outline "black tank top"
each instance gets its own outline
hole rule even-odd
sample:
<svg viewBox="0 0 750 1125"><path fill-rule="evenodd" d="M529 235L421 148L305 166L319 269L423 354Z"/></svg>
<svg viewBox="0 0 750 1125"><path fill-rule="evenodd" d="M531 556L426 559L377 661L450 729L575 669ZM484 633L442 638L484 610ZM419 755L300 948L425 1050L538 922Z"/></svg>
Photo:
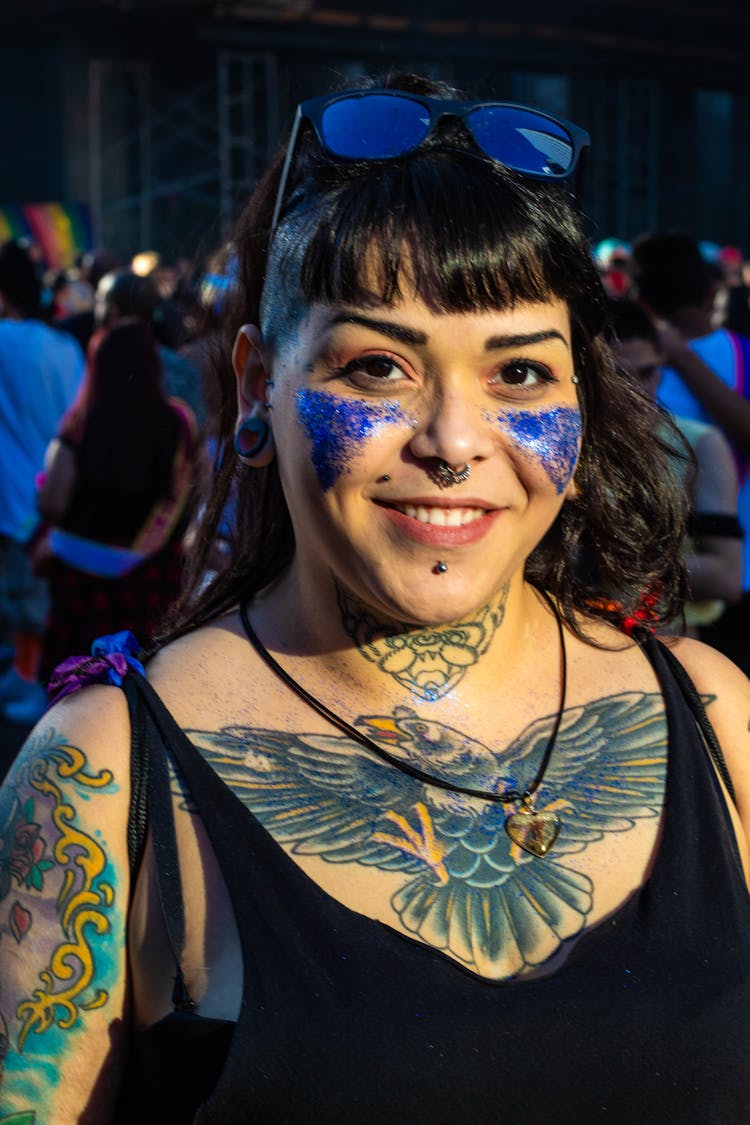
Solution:
<svg viewBox="0 0 750 1125"><path fill-rule="evenodd" d="M562 968L546 978L492 982L479 978L447 957L339 904L301 871L191 745L152 693L170 753L184 776L212 841L232 900L242 947L244 982L240 1015L236 1025L175 1014L162 1021L141 1040L139 1080L125 1083L133 1121L226 1125L238 1123L477 1125L514 1121L530 1125L591 1121L622 1125L740 1125L750 1120L750 901L727 808L697 725L657 644L651 640L645 648L663 686L669 735L663 835L651 876L615 913L577 941Z"/></svg>

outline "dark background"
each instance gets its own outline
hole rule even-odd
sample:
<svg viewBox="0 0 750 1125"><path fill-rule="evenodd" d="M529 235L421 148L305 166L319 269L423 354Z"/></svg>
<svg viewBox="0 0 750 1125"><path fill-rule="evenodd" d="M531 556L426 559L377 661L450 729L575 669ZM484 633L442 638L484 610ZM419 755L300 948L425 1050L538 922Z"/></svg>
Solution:
<svg viewBox="0 0 750 1125"><path fill-rule="evenodd" d="M280 137L287 132L295 102L358 75L400 65L444 77L473 92L539 105L588 127L594 144L583 204L594 241L613 235L627 240L648 227L683 226L701 239L750 246L750 7L741 0L621 0L515 1L327 0L0 0L0 205L47 200L86 201L92 209L97 241L122 254L149 247L173 256L208 252L221 239Z"/></svg>

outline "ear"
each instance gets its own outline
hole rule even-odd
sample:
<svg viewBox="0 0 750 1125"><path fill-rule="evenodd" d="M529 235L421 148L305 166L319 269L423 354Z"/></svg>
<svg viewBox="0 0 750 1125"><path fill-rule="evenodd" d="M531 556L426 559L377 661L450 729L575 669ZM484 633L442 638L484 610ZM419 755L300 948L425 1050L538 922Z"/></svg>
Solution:
<svg viewBox="0 0 750 1125"><path fill-rule="evenodd" d="M263 407L266 401L271 375L261 332L255 325L246 324L239 329L233 348L232 361L237 383L237 398L238 416L240 420Z"/></svg>
<svg viewBox="0 0 750 1125"><path fill-rule="evenodd" d="M579 500L581 496L581 488L582 468L580 457L574 473L564 490L564 500L573 502Z"/></svg>

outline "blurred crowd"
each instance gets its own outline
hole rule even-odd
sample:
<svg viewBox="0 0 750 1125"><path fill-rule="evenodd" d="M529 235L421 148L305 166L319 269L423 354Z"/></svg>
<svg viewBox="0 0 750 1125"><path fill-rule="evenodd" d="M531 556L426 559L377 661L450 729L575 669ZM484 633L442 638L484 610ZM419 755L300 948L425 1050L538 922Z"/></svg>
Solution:
<svg viewBox="0 0 750 1125"><path fill-rule="evenodd" d="M214 464L216 423L211 373L224 312L233 287L232 247L222 247L201 267L190 261L167 262L151 251L121 261L105 250L87 253L69 270L45 272L34 247L9 241L0 247L0 719L25 725L34 722L45 706L45 685L54 667L68 656L87 653L95 637L129 628L147 646L180 592L185 553L200 506L200 483ZM685 551L691 589L685 619L673 626L704 638L750 672L750 382L750 265L739 248L700 242L683 232L645 234L630 244L610 237L593 249L611 305L610 339L618 368L665 407L664 440L673 452L674 470L683 482L690 519ZM216 546L216 567L232 553L231 517L228 513L224 537ZM644 590L644 617L652 593Z"/></svg>
<svg viewBox="0 0 750 1125"><path fill-rule="evenodd" d="M145 252L123 262L104 250L84 255L73 269L45 273L34 248L11 240L0 246L0 717L8 723L32 724L46 705L45 687L53 668L68 656L88 653L95 637L129 629L147 646L181 589L185 548L199 503L200 484L215 452L210 369L224 306L231 290L233 258L230 249L219 250L200 273L189 262L165 263L157 253ZM226 543L215 547L219 562L229 554Z"/></svg>

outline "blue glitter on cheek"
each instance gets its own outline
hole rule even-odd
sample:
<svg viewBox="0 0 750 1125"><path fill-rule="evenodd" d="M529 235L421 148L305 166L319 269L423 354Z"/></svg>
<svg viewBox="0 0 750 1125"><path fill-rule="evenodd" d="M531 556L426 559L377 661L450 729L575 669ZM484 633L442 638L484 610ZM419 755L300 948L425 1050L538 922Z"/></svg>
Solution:
<svg viewBox="0 0 750 1125"><path fill-rule="evenodd" d="M559 496L573 475L579 450L582 431L580 411L574 407L557 406L549 410L508 410L496 416L487 413L488 421L499 423L520 451L526 456L539 460Z"/></svg>
<svg viewBox="0 0 750 1125"><path fill-rule="evenodd" d="M365 442L384 426L391 424L410 425L411 421L404 413L400 403L393 401L370 402L344 399L325 392L299 388L294 396L298 416L312 445L312 459L322 491L328 491L341 474L349 471L350 463Z"/></svg>

